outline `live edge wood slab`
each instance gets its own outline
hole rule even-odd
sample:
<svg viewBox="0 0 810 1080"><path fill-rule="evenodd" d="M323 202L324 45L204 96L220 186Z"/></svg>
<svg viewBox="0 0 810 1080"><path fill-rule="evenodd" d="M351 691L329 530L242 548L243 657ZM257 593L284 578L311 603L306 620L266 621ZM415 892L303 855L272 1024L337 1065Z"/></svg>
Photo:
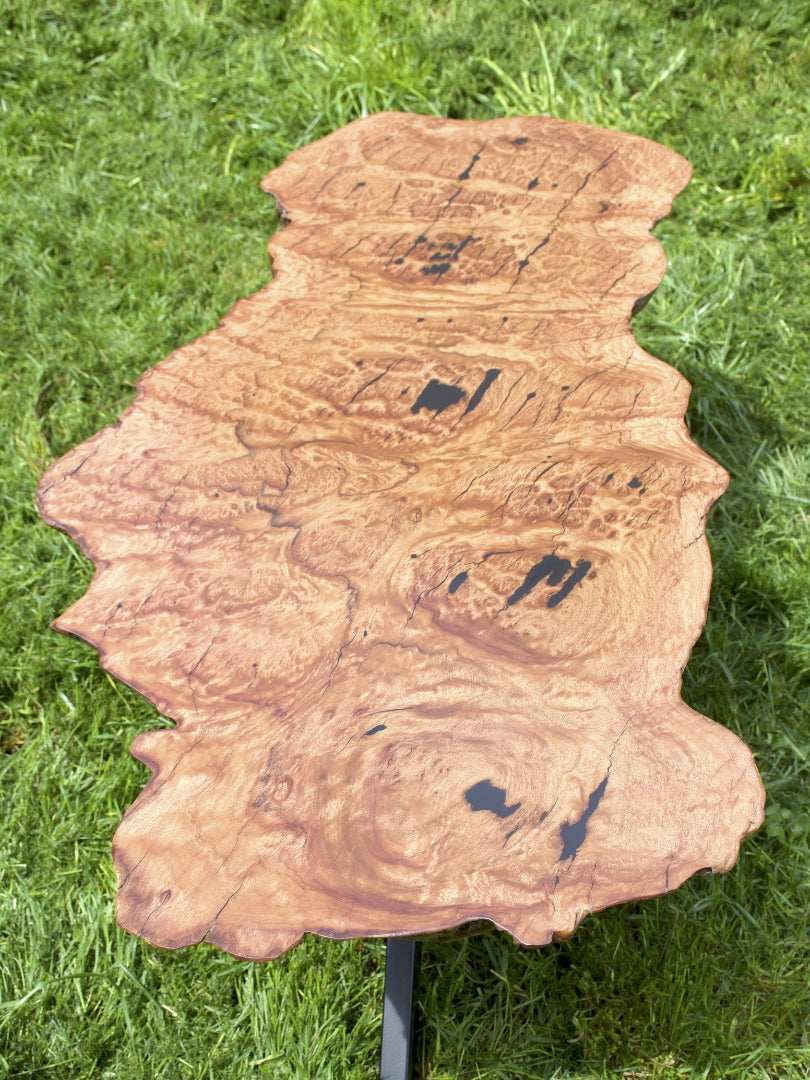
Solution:
<svg viewBox="0 0 810 1080"><path fill-rule="evenodd" d="M678 373L637 346L630 314L664 276L665 255L649 231L690 177L690 166L678 154L642 138L536 116L471 122L385 113L364 118L293 154L263 181L288 225L269 244L277 278L257 294L236 304L218 328L179 350L141 377L137 399L119 421L63 457L45 475L38 494L44 518L74 537L97 567L91 587L54 625L95 645L105 668L155 703L177 726L139 735L131 751L155 773L117 831L120 925L170 949L206 939L241 957L274 958L309 932L334 937L421 934L485 918L532 946L569 933L593 909L674 889L698 869L729 870L742 840L762 819L763 790L749 751L731 732L694 712L679 699L682 671L705 618L711 571L703 525L728 476L690 441L683 419L690 387Z"/></svg>

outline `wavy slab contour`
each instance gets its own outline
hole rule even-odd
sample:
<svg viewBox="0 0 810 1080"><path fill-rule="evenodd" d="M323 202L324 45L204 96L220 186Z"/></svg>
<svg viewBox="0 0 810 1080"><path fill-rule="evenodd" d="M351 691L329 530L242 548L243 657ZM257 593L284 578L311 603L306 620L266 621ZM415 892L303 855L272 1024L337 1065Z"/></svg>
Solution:
<svg viewBox="0 0 810 1080"><path fill-rule="evenodd" d="M140 735L131 749L155 774L120 825L115 843L120 925L159 945L173 948L206 939L241 957L273 958L309 932L335 937L426 933L484 917L533 946L569 932L591 910L672 890L699 869L729 870L742 838L762 821L763 791L749 751L731 732L692 711L679 699L682 671L704 621L711 571L703 521L728 476L690 441L683 419L690 387L678 372L642 351L631 334L630 313L661 281L666 259L649 231L690 177L688 162L660 145L629 135L537 116L470 122L380 113L295 152L263 182L290 224L269 243L277 279L233 308L218 328L179 350L141 377L137 399L117 422L68 454L45 475L38 494L44 518L74 537L97 566L92 586L54 625L96 646L105 668L148 698L177 726Z"/></svg>

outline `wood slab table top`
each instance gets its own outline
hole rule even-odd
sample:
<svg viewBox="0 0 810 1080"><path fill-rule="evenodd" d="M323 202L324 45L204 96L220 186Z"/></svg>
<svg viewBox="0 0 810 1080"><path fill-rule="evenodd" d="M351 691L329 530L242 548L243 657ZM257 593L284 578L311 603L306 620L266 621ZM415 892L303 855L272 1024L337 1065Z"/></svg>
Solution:
<svg viewBox="0 0 810 1080"><path fill-rule="evenodd" d="M234 306L219 326L147 371L123 417L52 465L38 491L43 517L75 538L97 567L90 589L54 625L95 645L105 668L147 697L176 726L138 735L131 750L154 774L120 826L114 843L120 925L165 948L208 940L243 958L277 957L309 932L337 938L423 934L486 918L530 946L570 933L590 910L670 891L700 869L729 870L744 836L762 821L763 789L749 751L737 737L680 701L681 673L704 622L711 574L704 519L728 482L725 471L691 442L683 418L690 388L680 373L641 350L630 330L631 313L661 282L666 260L650 230L691 175L681 156L643 138L537 116L470 122L401 114L367 116L293 154L264 180L287 224L269 242L276 280Z"/></svg>

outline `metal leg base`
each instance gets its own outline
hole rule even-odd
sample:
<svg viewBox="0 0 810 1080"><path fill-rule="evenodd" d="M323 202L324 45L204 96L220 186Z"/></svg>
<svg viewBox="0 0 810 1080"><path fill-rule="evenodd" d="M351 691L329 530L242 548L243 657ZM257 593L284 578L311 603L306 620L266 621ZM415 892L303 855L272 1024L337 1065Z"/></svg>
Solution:
<svg viewBox="0 0 810 1080"><path fill-rule="evenodd" d="M380 1074L380 1080L411 1080L413 1067L413 1017L415 1001L417 967L420 947L418 942L410 938L387 938Z"/></svg>

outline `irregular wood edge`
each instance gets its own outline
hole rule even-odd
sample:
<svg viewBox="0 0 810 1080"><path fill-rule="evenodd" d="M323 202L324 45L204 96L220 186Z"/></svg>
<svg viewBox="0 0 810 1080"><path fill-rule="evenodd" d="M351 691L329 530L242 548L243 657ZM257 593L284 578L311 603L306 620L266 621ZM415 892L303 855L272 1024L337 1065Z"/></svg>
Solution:
<svg viewBox="0 0 810 1080"><path fill-rule="evenodd" d="M72 459L119 428L148 395L148 380L152 371L176 357L181 351L208 334L223 328L239 307L274 288L279 292L286 284L287 270L284 250L275 250L273 244L277 228L267 241L270 280L252 293L235 301L212 329L179 345L160 361L143 371L136 381L134 398L114 420L53 461L40 479L35 492L38 514L45 524L65 534L78 545L83 555L93 564L94 574L85 591L74 603L78 603L90 593L97 578L110 564L95 554L90 544L76 528L61 522L50 514L45 505L45 497L51 489L79 470L93 454L86 454L75 466ZM259 188L274 199L281 228L296 225L294 215L287 210L283 193L275 187L279 176L289 161L307 153L312 147L334 141L347 129L365 124L370 117L360 117L312 142L297 148L262 178ZM647 137L620 131L622 136L665 153L682 164L683 174L677 186L671 186L662 193L662 213L652 220L647 231L651 238L653 229L668 216L675 199L690 182L693 170L690 162L676 151ZM632 332L632 317L648 303L664 279L668 263L661 244L657 241L664 257L658 280L637 297L623 321L636 346L644 352L646 357L666 366L670 365L642 349ZM728 485L730 477L724 468L693 441L684 420L683 425L691 450L713 466L719 475L715 493L706 499L705 518ZM374 120L425 120L462 129L471 121L436 117L428 114L384 111L373 115ZM72 608L72 604L49 625L54 630L89 644L99 652L101 668L108 671L103 660L103 648L88 635L66 627L61 621ZM545 117L563 126L615 136L618 132L587 123ZM115 675L117 679L158 707L146 688ZM502 124L506 120L518 121L533 117L504 117L474 122L481 126ZM699 631L685 652L687 660L694 644L702 631L709 600L707 595ZM174 723L178 723L169 711L162 714ZM708 550L708 544L704 536L700 545ZM73 466L65 472L60 471L63 464Z"/></svg>
<svg viewBox="0 0 810 1080"><path fill-rule="evenodd" d="M238 308L273 289L280 294L286 286L288 271L285 249L275 249L276 228L267 241L270 280L254 292L235 301L212 329L176 347L162 360L143 371L135 383L135 396L115 420L54 461L42 476L35 493L39 515L46 524L62 532L78 545L82 553L93 565L93 575L83 594L50 622L51 629L82 641L96 649L101 668L148 701L167 719L179 727L186 726L173 714L172 705L139 681L126 678L109 668L101 640L71 627L66 620L73 608L85 600L110 564L95 553L78 528L62 523L50 514L44 503L49 490L78 471L94 454L86 451L118 429L149 395L149 378L152 372L207 334L222 329ZM386 111L357 119L295 150L261 179L259 188L275 200L277 215L283 229L297 226L295 212L287 209L288 200L283 191L283 173L288 163L307 157L314 147L339 141L347 129L364 126L372 117L376 122L407 121L417 125L426 121L435 127L449 126L462 130L470 121L440 118L427 114ZM619 132L622 136L649 147L655 154L677 160L682 169L678 180L661 186L661 212L650 221L647 232L658 243L663 259L657 280L633 301L624 319L624 325L635 345L649 359L668 368L673 366L644 350L638 343L632 330L632 316L648 303L664 279L668 263L662 246L651 232L668 215L675 199L688 185L693 171L690 162L671 148L641 135ZM730 475L720 464L693 441L685 422L685 413L692 387L684 377L688 391L684 406L683 429L691 452L713 468L717 477L715 488L707 497L703 514L704 521L728 486ZM681 670L685 668L694 645L704 630L711 590L707 590L700 609L696 609L695 630L683 644ZM592 124L541 117L564 127L615 137L617 132ZM532 117L519 116L476 121L479 126L498 127L511 120L515 126ZM140 794L145 795L156 780L159 763L145 760L133 753L153 774ZM705 533L698 543L712 575L711 555ZM63 463L71 467L62 472ZM73 464L82 452L81 461Z"/></svg>
<svg viewBox="0 0 810 1080"><path fill-rule="evenodd" d="M514 945L521 948L539 949L553 943L568 941L587 917L617 907L670 895L692 878L729 873L737 859L731 865L721 868L707 867L687 872L676 877L665 892L651 891L578 911L573 925L564 929L549 931L542 940L532 939L521 935L513 928L488 915L464 916L457 921L447 920L430 927L422 927L417 931L390 930L383 933L345 931L341 932L313 927L304 931L276 936L276 945L254 952L235 948L231 935L227 931L219 934L214 923L201 937L198 933L190 933L169 943L164 940L152 940L146 928L129 925L126 920L117 919L118 925L123 929L143 938L153 947L170 952L195 945L206 944L222 950L237 959L256 963L273 961L281 957L308 937L319 937L324 940L343 941L362 939L381 940L394 937L417 940L425 944L459 941L466 938L484 936L494 930L510 936ZM739 844L761 826L761 821L752 824L740 839Z"/></svg>
<svg viewBox="0 0 810 1080"><path fill-rule="evenodd" d="M700 868L686 872L674 880L666 892L656 890L579 911L573 927L550 931L544 941L529 941L484 913L474 918L467 916L455 922L451 920L420 929L418 935L409 932L363 933L365 937L417 937L429 940L446 933L462 932L468 926L491 927L510 934L516 944L531 948L567 939L586 916L616 905L653 898L674 891L690 878L708 873L721 874L733 869L742 841L762 825L763 815L758 820L750 822L736 843L736 855L727 865ZM142 373L136 383L135 397L116 420L52 463L42 478L36 490L36 501L41 518L49 526L57 529L72 539L94 566L94 576L80 600L90 592L96 579L109 565L108 561L94 555L91 547L78 530L55 519L45 508L45 499L48 491L80 468L93 455L85 453L79 464L74 464L74 457L119 427L148 394L147 377L160 362ZM233 949L227 942L228 933L219 934L213 924L205 934L192 933L188 938L171 943L151 942L156 947L172 950L203 941L221 948L238 958L255 961L275 959L293 947L309 934L333 940L351 940L359 935L352 932L338 933L325 928L315 928L279 937L278 947L255 955ZM286 276L284 251L274 252L272 235L269 241L272 277L269 282L248 296L237 300L217 323L217 329L227 322L237 307L279 284L284 285ZM689 445L697 455L711 462L717 473L716 487L706 498L703 520L729 484L729 473L693 441L684 422ZM274 177L283 168L283 163L265 176L261 183L262 189L276 200L277 212L283 226L295 225L295 215L287 210L282 190L276 188ZM110 672L102 643L65 625L64 621L70 607L50 623L53 629L93 646L98 651L100 668ZM153 774L124 817L128 816L159 782L161 763L133 751L133 756L147 766ZM170 708L164 710L156 696L144 686L112 672L117 680L144 697L160 711L161 715L175 723ZM632 333L632 319L650 299L663 280L666 270L666 262L655 284L637 297L624 321L627 328ZM694 636L683 648L683 669L687 663L693 647L703 631L709 604L708 589L701 606ZM676 196L688 183L691 167L686 163L689 173L678 188L670 190L666 212L651 221L648 233L667 215ZM698 542L710 567L712 559L705 533ZM142 928L128 926L119 918L119 925L149 940L149 934ZM634 139L648 143L671 154L675 152L641 136L632 135ZM119 891L127 881L121 880L121 866L116 858L116 872L119 879ZM191 342L178 346L165 359L170 360ZM389 118L408 117L416 114L386 113ZM582 128L607 132L593 125L577 124ZM760 778L759 782L764 805L765 791ZM466 121L442 121L463 126ZM318 141L326 141L339 133L335 132ZM304 146L300 151L292 151L291 157L309 148ZM62 472L63 463L71 468ZM112 853L117 856L115 840ZM641 347L632 334L637 349ZM704 717L712 725L717 722ZM659 363L667 363L653 356Z"/></svg>

